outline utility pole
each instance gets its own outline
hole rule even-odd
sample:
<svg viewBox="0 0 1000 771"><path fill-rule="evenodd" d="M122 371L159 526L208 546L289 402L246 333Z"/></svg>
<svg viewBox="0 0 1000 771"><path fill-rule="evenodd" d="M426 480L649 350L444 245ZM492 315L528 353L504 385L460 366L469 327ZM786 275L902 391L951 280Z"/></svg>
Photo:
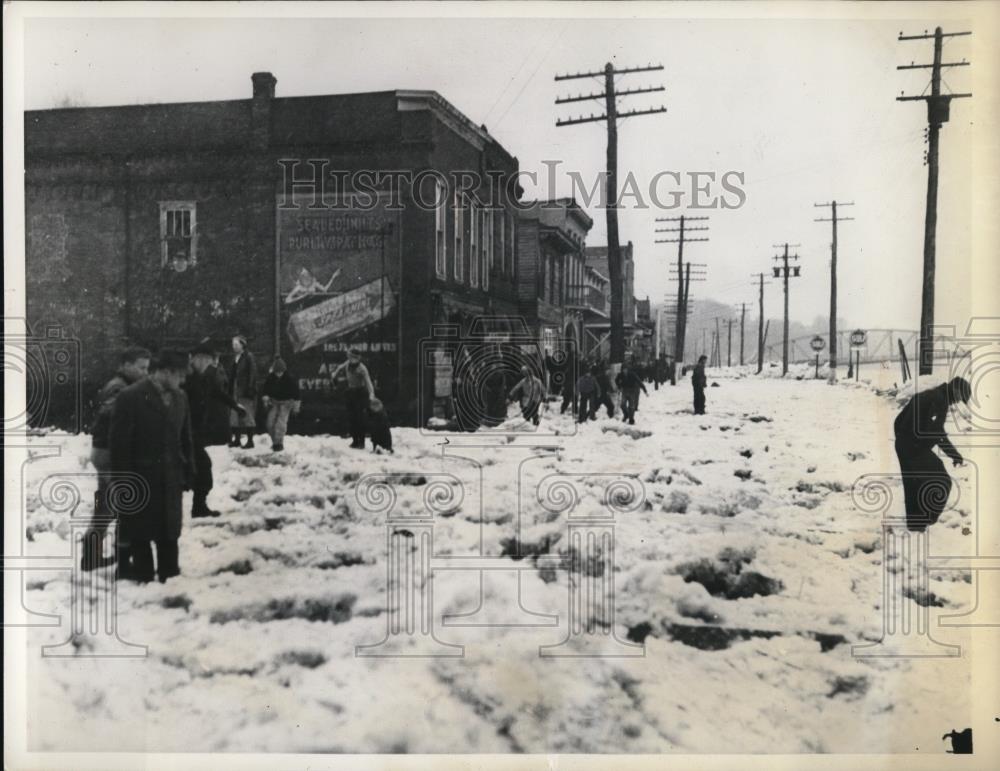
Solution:
<svg viewBox="0 0 1000 771"><path fill-rule="evenodd" d="M847 221L855 219L851 217L838 217L838 202L834 200L830 202L813 204L817 207L831 207L831 218L816 218L816 222L832 222L831 261L830 265L831 277L830 288L829 351L830 383L836 378L837 356L837 278L838 240L837 225L838 221ZM853 202L840 202L839 206L854 206Z"/></svg>
<svg viewBox="0 0 1000 771"><path fill-rule="evenodd" d="M790 276L799 277L801 269L797 265L790 268L788 264L789 259L798 260L798 255L789 255L789 244L785 242L783 256L775 256L774 260L783 260L783 275L781 267L774 267L774 277L784 277L784 314L783 337L783 376L788 374L789 314L789 287L788 283ZM783 245L776 245L777 249Z"/></svg>
<svg viewBox="0 0 1000 771"><path fill-rule="evenodd" d="M716 328L714 334L713 342L712 361L711 366L721 367L721 361L720 342L721 338L720 329L720 317L715 317L715 322Z"/></svg>
<svg viewBox="0 0 1000 771"><path fill-rule="evenodd" d="M682 362L683 357L687 323L691 310L689 298L690 286L693 274L695 281L705 281L707 272L705 263L693 263L689 261L683 263L679 270L671 268L668 277L669 281L678 280L678 297L677 304L674 309L676 314L675 331L674 361L676 366ZM697 269L692 273L692 266ZM679 352L681 358L677 358Z"/></svg>
<svg viewBox="0 0 1000 771"><path fill-rule="evenodd" d="M764 326L765 322L764 313L764 288L765 283L771 283L764 280L765 273L751 274L759 277L759 308L758 331L758 345L757 368L757 375L763 370L764 351Z"/></svg>
<svg viewBox="0 0 1000 771"><path fill-rule="evenodd" d="M556 127L602 121L606 122L607 148L606 218L608 245L608 269L611 288L610 327L611 363L620 365L624 359L623 285L618 223L617 168L617 138L618 120L634 116L666 112L664 107L618 113L617 98L635 94L664 91L664 86L630 89L615 91L615 75L623 75L641 72L663 70L663 65L617 69L609 62L602 71L560 75L555 77L556 82L604 76L604 91L597 93L556 99L556 104L597 100L603 100L605 105L605 115L557 120Z"/></svg>
<svg viewBox="0 0 1000 771"><path fill-rule="evenodd" d="M899 96L896 101L926 101L928 118L926 162L928 166L928 179L925 218L923 264L923 282L919 344L919 375L931 375L933 368L933 340L936 258L937 189L938 185L938 144L940 127L949 120L951 98L971 98L971 93L941 93L941 69L945 67L957 67L970 65L964 58L959 62L942 62L943 38L970 35L970 31L945 33L938 26L932 34L904 36L901 32L898 41L923 40L934 39L933 64L911 64L898 66L896 70L931 69L931 93L917 96Z"/></svg>
<svg viewBox="0 0 1000 771"><path fill-rule="evenodd" d="M744 366L744 343L745 339L744 334L746 303L741 303L740 332L740 355L739 360L740 366Z"/></svg>
<svg viewBox="0 0 1000 771"><path fill-rule="evenodd" d="M732 327L735 320L731 318L727 320L727 367L732 367Z"/></svg>
<svg viewBox="0 0 1000 771"><path fill-rule="evenodd" d="M678 243L677 269L678 275L678 307L675 337L674 355L675 367L683 361L684 351L683 321L686 302L683 295L685 288L682 281L684 269L683 251L685 243L709 241L709 237L689 237L685 234L690 232L707 231L707 226L686 227L686 223L694 221L708 221L708 216L687 217L683 215L676 217L657 218L655 222L676 222L680 225L676 228L668 228L656 229L655 233L677 233L677 238L658 239L654 243Z"/></svg>

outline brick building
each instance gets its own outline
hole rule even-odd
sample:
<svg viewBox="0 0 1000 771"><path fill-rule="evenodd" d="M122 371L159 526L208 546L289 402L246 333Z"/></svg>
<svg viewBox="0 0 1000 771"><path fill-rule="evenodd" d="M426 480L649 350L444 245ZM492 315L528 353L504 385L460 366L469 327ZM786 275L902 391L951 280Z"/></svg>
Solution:
<svg viewBox="0 0 1000 771"><path fill-rule="evenodd" d="M517 314L515 186L517 159L434 91L403 91L277 98L271 73L254 73L252 98L228 101L42 110L25 113L27 321L33 330L53 327L80 341L82 393L89 398L115 367L115 352L126 343L187 346L209 336L225 351L231 334L244 333L263 373L271 356L280 352L301 382L304 406L298 429L336 430L340 408L329 373L350 348L361 348L394 420L413 423L446 390L423 363L420 344L438 323L453 323L465 334L476 316ZM421 185L380 180L361 190L355 175L366 170L404 172ZM49 409L50 422L71 424L80 418L69 398ZM454 185L455 172L479 172L477 185Z"/></svg>

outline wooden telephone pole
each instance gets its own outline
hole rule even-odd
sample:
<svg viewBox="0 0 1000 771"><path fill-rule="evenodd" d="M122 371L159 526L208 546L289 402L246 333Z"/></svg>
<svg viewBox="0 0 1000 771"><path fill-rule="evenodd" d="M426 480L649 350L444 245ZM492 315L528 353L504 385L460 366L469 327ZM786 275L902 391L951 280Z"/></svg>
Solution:
<svg viewBox="0 0 1000 771"><path fill-rule="evenodd" d="M602 121L606 123L607 138L606 217L608 245L608 269L611 288L610 328L611 364L623 363L625 350L623 308L623 287L618 223L617 178L618 165L617 150L618 119L641 115L667 112L665 107L619 113L617 107L617 98L635 94L664 91L664 86L630 89L616 91L614 79L616 75L662 70L663 65L618 69L608 62L602 72L590 72L556 76L555 80L560 81L604 76L604 91L597 93L556 99L556 104L594 100L604 100L605 114L557 121L556 126L563 126Z"/></svg>
<svg viewBox="0 0 1000 771"><path fill-rule="evenodd" d="M686 223L693 221L708 221L708 216L687 217L683 215L676 217L657 218L656 222L678 222L680 227L656 229L655 233L677 233L677 238L658 239L654 243L678 243L677 271L680 277L684 269L683 251L685 243L709 241L708 237L689 237L685 234L694 231L708 231L708 226L686 227ZM684 294L686 281L678 281L678 310L676 315L674 357L675 367L683 363L684 351L684 337L687 303ZM704 264L698 264L700 268Z"/></svg>
<svg viewBox="0 0 1000 771"><path fill-rule="evenodd" d="M789 244L785 242L783 256L775 256L774 260L783 260L783 275L781 267L774 267L774 277L784 277L784 313L783 336L783 376L788 374L789 344L789 277L799 277L801 269L797 265L790 268L788 263L790 259L795 260L799 259L798 255L789 255ZM783 246L777 244L775 248Z"/></svg>
<svg viewBox="0 0 1000 771"><path fill-rule="evenodd" d="M763 370L764 353L765 326L764 309L764 285L771 282L764 282L765 273L761 272L753 275L759 278L759 308L758 331L757 364L757 375Z"/></svg>
<svg viewBox="0 0 1000 771"><path fill-rule="evenodd" d="M949 120L951 98L971 98L971 93L941 93L941 69L945 67L957 67L970 65L964 58L959 62L942 63L942 51L944 38L971 35L969 31L945 33L938 26L932 34L904 36L901 32L898 41L925 40L934 39L933 64L911 64L898 66L896 70L931 69L931 93L917 96L899 96L896 101L926 101L928 118L927 149L928 180L925 219L923 265L923 282L919 346L919 375L931 375L933 368L933 338L936 261L937 196L939 163L938 152L939 131L943 123Z"/></svg>
<svg viewBox="0 0 1000 771"><path fill-rule="evenodd" d="M740 366L744 365L744 347L745 340L744 333L745 321L746 303L741 303L740 330L740 353L739 360Z"/></svg>
<svg viewBox="0 0 1000 771"><path fill-rule="evenodd" d="M837 358L837 282L838 236L837 227L838 221L847 221L855 219L851 217L839 217L837 212L838 202L834 200L830 202L813 204L817 207L831 207L831 218L816 218L816 222L832 222L831 261L830 268L831 272L830 295L829 340L829 360L831 383L836 376ZM854 206L853 202L840 202L839 206Z"/></svg>

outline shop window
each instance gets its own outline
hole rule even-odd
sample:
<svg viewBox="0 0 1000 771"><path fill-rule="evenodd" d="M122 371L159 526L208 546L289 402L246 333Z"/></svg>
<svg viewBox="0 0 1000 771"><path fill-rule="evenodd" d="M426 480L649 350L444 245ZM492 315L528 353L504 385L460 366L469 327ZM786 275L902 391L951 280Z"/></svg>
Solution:
<svg viewBox="0 0 1000 771"><path fill-rule="evenodd" d="M447 248L446 229L448 196L446 188L440 180L436 180L435 197L436 204L435 213L435 270L438 278L443 279L447 278Z"/></svg>

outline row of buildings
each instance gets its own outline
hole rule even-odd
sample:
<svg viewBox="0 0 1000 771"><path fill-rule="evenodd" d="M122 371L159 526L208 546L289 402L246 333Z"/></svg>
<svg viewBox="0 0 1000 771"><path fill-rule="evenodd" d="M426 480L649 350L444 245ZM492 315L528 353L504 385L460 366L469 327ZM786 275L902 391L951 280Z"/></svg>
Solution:
<svg viewBox="0 0 1000 771"><path fill-rule="evenodd" d="M76 376L45 386L46 423L84 424L79 395L91 395L114 368L116 352L124 345L187 346L209 337L224 351L232 334L245 334L263 369L274 355L282 355L299 379L303 394L302 427L337 414L331 372L350 349L360 349L395 420L411 423L448 409L451 362L436 342L485 333L493 340L527 335L550 353L569 348L590 359L607 356L610 297L606 248L585 245L593 220L571 199L526 203L517 181L518 161L490 135L432 90L278 98L271 73L254 73L252 98L241 100L28 111L25 116L26 294L28 323L32 333L75 343ZM635 302L632 243L622 248L626 330L633 356L647 358L651 333L648 302Z"/></svg>

